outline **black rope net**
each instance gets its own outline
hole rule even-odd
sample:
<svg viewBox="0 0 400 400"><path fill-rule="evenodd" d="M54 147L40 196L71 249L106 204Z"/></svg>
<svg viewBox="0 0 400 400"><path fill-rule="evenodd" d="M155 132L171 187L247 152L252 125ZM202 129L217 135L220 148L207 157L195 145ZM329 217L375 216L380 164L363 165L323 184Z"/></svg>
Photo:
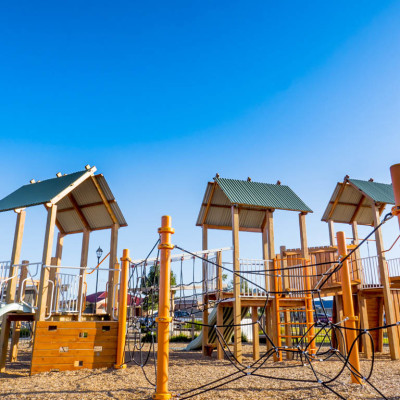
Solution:
<svg viewBox="0 0 400 400"><path fill-rule="evenodd" d="M202 333L206 327L211 350L219 345L224 357L232 367L226 375L173 395L180 399L188 399L249 376L297 383L300 389L304 383L317 384L341 398L346 398L337 387L337 380L345 373L347 378L351 373L382 398L387 398L371 380L375 359L375 347L372 333L400 324L384 325L370 329L354 328L357 338L346 346L345 331L352 328L345 326L346 319L334 322L327 311L321 296L321 291L332 277L339 273L345 260L353 262L356 252L392 215L388 214L377 227L342 259L308 265L306 270L302 264L287 266L267 260L241 260L240 272L234 272L232 262L222 261L221 255L231 249L220 249L203 252L191 252L175 244L175 249L183 253L171 256L171 314L170 345L172 349L176 340L189 342L180 351L201 349ZM129 282L129 302L126 349L126 363L133 363L142 368L143 373L149 384L155 387L156 375L158 295L160 274L158 240L145 259L131 263ZM243 331L259 332L264 344L260 346L260 353L257 360L241 361L236 358L232 348L234 328L232 307L224 307L223 324L217 324L217 307L221 302L232 301L227 296L232 293L235 277L239 277L241 297L258 298L262 305L258 307L258 314L249 318L250 309L243 307L240 326ZM267 312L271 300L283 296L287 298L302 298L311 301L312 323L306 305L277 308L275 323L281 327L279 340L271 334L268 324L271 317ZM360 372L350 362L351 354L362 341L371 341L372 356L368 363L364 362ZM292 368L308 368L307 378L301 379L292 376ZM320 365L329 361L337 361L338 368L328 374ZM283 354L292 363L283 367L273 361L282 360ZM273 369L287 370L285 376L274 374ZM267 288L268 281L275 280L274 291ZM300 283L309 278L314 284L309 287ZM282 289L285 278L288 285L297 289ZM206 309L209 323L202 319ZM246 335L242 332L242 340L246 342Z"/></svg>

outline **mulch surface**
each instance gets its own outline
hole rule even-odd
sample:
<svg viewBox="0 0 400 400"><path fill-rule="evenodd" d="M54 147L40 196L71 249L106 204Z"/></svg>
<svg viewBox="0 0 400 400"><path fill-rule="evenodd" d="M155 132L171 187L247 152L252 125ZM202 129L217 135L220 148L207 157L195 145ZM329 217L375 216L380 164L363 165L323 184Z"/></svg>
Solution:
<svg viewBox="0 0 400 400"><path fill-rule="evenodd" d="M29 377L29 350L22 350L19 362L7 365L7 372L0 375L0 398L5 400L18 399L77 399L81 400L112 399L150 399L154 391L145 374L151 383L155 383L153 359L143 368L130 362L125 370L106 369L43 373ZM265 363L263 368L258 371L262 375L270 377L245 376L211 391L198 395L194 399L225 399L234 400L249 399L253 400L278 399L334 399L339 398L328 389L317 383L310 367L304 365L298 360L275 363L271 360ZM229 361L217 361L213 352L213 358L203 357L200 352L182 352L177 349L181 345L173 343L170 358L170 389L175 395L179 393L185 398L184 392L212 381L222 382L224 377L232 375L231 380L238 375L233 375L237 370ZM400 361L390 361L387 354L381 354L376 360L371 382L389 399L400 399ZM350 385L350 374L347 370L329 387L347 399L378 399L382 398L370 385ZM313 362L319 378L325 380L336 375L344 363L337 361ZM244 364L251 364L251 345L244 347ZM306 380L314 380L312 383L280 380L272 378L286 378ZM372 362L361 360L362 370L366 374Z"/></svg>

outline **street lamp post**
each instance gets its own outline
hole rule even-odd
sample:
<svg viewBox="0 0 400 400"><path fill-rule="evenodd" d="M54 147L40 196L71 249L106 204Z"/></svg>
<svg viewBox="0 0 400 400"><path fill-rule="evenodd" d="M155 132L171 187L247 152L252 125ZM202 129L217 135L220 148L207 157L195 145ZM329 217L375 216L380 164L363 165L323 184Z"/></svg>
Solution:
<svg viewBox="0 0 400 400"><path fill-rule="evenodd" d="M95 314L97 314L97 309L98 291L98 276L99 270L97 266L97 268L96 275L96 285L95 302ZM100 262L100 259L102 255L103 251L100 246L99 247L96 251L96 252L98 263L97 265L98 266Z"/></svg>

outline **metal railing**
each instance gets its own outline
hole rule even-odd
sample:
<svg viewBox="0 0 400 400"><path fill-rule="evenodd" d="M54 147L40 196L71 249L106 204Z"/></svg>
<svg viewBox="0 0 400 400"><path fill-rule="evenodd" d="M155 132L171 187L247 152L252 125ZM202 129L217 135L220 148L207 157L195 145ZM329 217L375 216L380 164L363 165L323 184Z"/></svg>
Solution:
<svg viewBox="0 0 400 400"><path fill-rule="evenodd" d="M240 259L240 292L242 297L251 296L266 296L267 289L266 286L266 279L269 280L268 269L273 269L273 265L274 265L272 260L253 259ZM272 275L277 272L271 272Z"/></svg>
<svg viewBox="0 0 400 400"><path fill-rule="evenodd" d="M361 284L363 288L382 288L381 279L379 264L379 256L372 256L370 257L363 258L350 261L352 265L352 270L359 270L361 280ZM388 268L388 273L389 277L395 277L400 276L400 258L391 259L385 260L386 267Z"/></svg>

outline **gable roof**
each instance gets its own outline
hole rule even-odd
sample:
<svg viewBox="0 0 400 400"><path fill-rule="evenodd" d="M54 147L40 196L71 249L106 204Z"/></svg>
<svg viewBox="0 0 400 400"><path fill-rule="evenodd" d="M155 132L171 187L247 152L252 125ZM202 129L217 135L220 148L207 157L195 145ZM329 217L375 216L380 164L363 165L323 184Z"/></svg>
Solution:
<svg viewBox="0 0 400 400"><path fill-rule="evenodd" d="M231 229L232 224L231 219L231 205L238 205L240 210L239 226L240 230L244 230L257 232L261 232L262 227L265 220L265 211L269 209L277 209L304 212L313 212L287 185L269 184L257 182L222 178L216 177L213 182L208 182L198 217L196 225L199 226L207 225L211 228L222 229Z"/></svg>
<svg viewBox="0 0 400 400"><path fill-rule="evenodd" d="M313 212L310 208L295 194L291 188L285 185L271 184L249 181L221 178L215 178L215 180L229 200L233 204L255 206L270 209L276 209L297 211L304 212Z"/></svg>
<svg viewBox="0 0 400 400"><path fill-rule="evenodd" d="M322 221L331 221L339 223L349 223L356 222L360 225L373 225L374 221L373 216L373 209L376 204L379 208L379 213L382 214L386 204L394 204L394 197L393 190L391 185L377 182L351 179L347 175L343 182L338 182L322 217Z"/></svg>
<svg viewBox="0 0 400 400"><path fill-rule="evenodd" d="M0 212L33 206L42 204L51 203L54 198L66 189L78 181L86 174L89 176L88 171L79 171L57 178L49 179L42 181L25 185L21 187L4 198L0 202Z"/></svg>
<svg viewBox="0 0 400 400"><path fill-rule="evenodd" d="M97 168L93 167L86 170L22 186L11 194L0 200L0 212L50 203L57 204L56 223L61 233L66 234L83 232L86 228L90 231L111 228L115 222L122 227L128 225L103 175L94 175Z"/></svg>
<svg viewBox="0 0 400 400"><path fill-rule="evenodd" d="M355 179L348 179L348 181L358 188L362 192L367 196L377 203L395 204L393 189L391 184L387 184L370 181L367 181Z"/></svg>

